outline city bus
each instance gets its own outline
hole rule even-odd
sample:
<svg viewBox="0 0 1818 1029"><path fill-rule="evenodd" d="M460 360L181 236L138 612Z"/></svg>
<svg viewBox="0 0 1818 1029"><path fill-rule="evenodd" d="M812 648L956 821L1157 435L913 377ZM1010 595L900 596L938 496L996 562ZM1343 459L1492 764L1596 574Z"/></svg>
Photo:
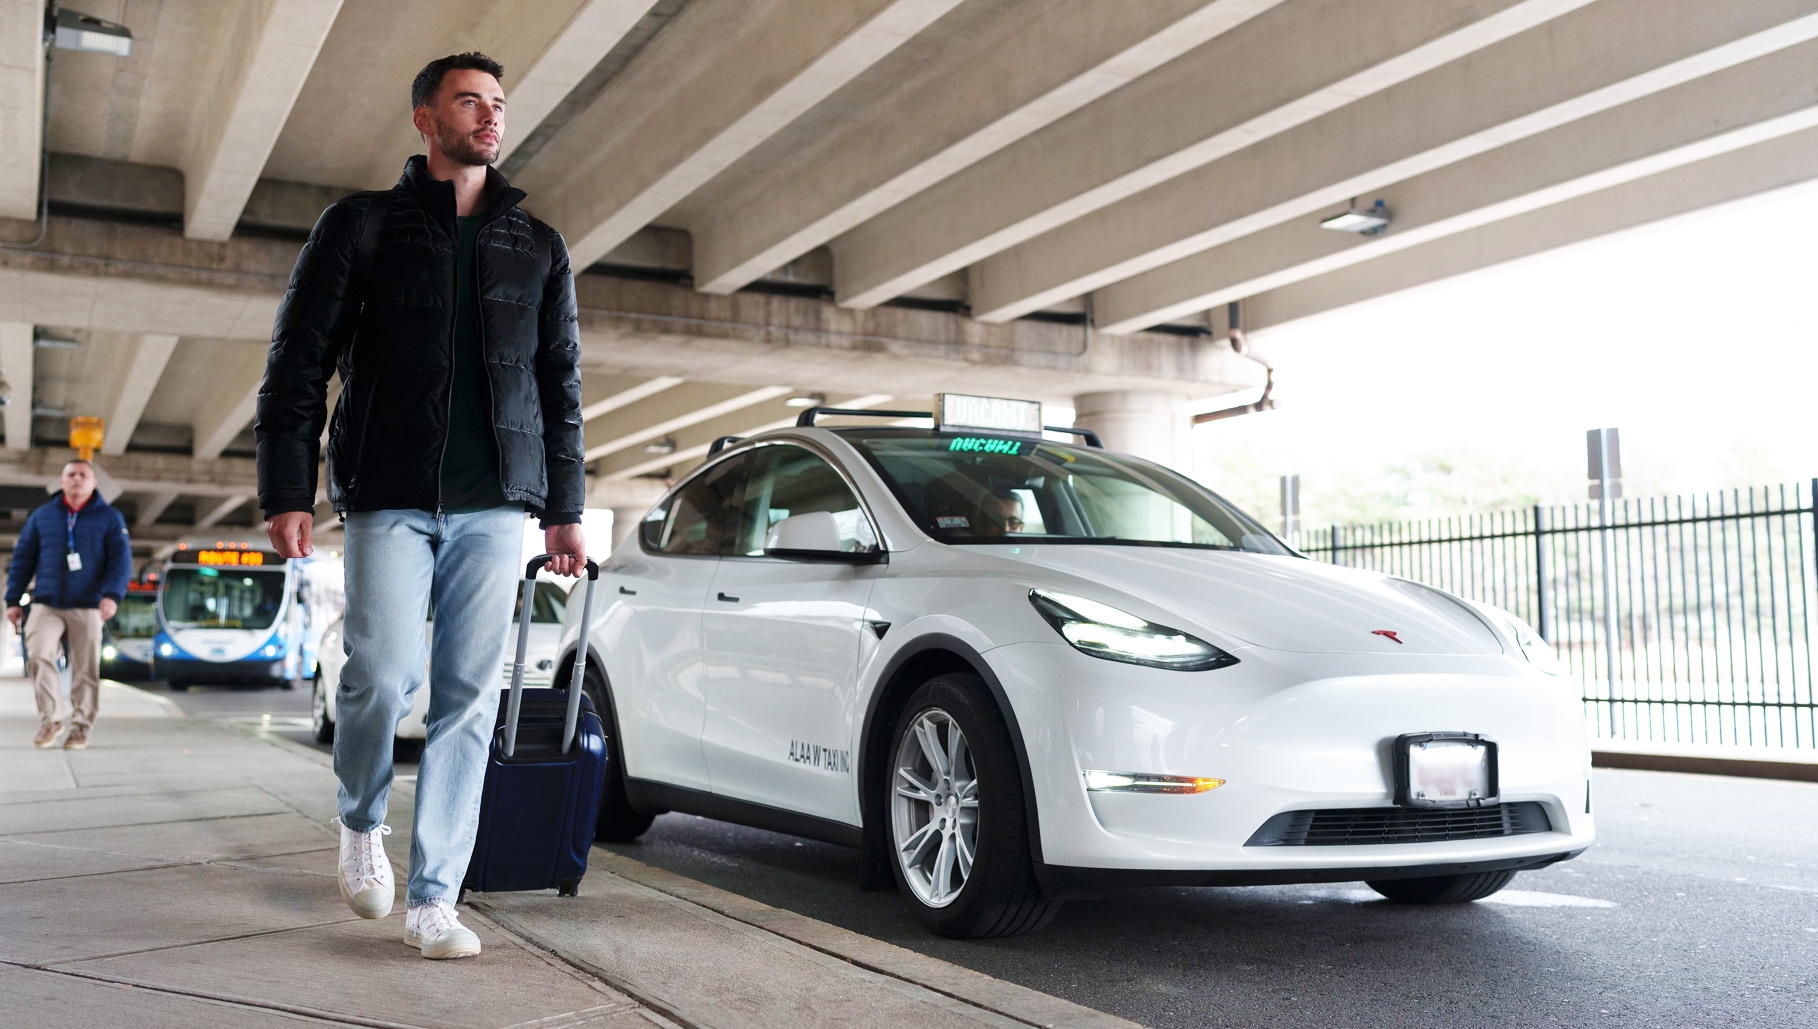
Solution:
<svg viewBox="0 0 1818 1029"><path fill-rule="evenodd" d="M163 569L157 595L158 628L152 647L154 674L179 692L194 684L275 685L293 689L314 675L322 629L340 615L343 597L340 565L308 558L286 561L273 552L237 543L224 543L212 548L180 544Z"/></svg>

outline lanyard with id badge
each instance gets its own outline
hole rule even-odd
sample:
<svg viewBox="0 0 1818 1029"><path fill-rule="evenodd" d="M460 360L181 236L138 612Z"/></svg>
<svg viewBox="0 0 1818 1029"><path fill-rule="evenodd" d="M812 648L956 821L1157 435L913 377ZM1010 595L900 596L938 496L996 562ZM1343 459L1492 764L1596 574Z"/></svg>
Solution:
<svg viewBox="0 0 1818 1029"><path fill-rule="evenodd" d="M78 515L76 511L69 511L66 516L66 565L69 571L80 571L83 567L81 556L75 549L73 531Z"/></svg>

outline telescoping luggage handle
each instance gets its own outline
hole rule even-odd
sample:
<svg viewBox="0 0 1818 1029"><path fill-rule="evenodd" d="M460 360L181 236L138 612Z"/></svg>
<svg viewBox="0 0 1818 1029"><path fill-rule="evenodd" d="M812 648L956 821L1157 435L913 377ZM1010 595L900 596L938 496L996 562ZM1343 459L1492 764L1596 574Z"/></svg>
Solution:
<svg viewBox="0 0 1818 1029"><path fill-rule="evenodd" d="M552 559L552 555L544 554L531 559L527 564L519 616L519 628L510 684L503 755L508 758L514 756L520 715L522 690L537 572ZM584 595L582 618L573 674L569 682L562 754L568 754L576 735L595 588L598 576L598 566L589 558L585 563L588 582Z"/></svg>

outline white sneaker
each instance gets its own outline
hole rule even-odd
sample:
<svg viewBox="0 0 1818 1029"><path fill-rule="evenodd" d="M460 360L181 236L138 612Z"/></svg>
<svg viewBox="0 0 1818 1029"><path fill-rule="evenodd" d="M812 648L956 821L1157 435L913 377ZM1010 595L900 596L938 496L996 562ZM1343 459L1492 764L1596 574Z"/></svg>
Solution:
<svg viewBox="0 0 1818 1029"><path fill-rule="evenodd" d="M350 829L337 817L330 822L340 827L339 873L337 877L342 894L349 907L360 917L372 919L384 918L391 913L395 897L395 883L382 838L393 831L388 825L381 825L369 832L358 832Z"/></svg>
<svg viewBox="0 0 1818 1029"><path fill-rule="evenodd" d="M420 949L423 957L433 959L447 959L477 956L481 951L481 943L476 934L460 924L453 906L445 901L432 901L425 904L408 908L405 923L405 943Z"/></svg>

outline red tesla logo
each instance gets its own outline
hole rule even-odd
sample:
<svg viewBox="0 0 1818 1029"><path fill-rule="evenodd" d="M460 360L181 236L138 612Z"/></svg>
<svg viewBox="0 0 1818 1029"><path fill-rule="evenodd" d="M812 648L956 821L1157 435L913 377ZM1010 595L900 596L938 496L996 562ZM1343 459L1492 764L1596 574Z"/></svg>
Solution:
<svg viewBox="0 0 1818 1029"><path fill-rule="evenodd" d="M1399 644L1403 644L1405 641L1400 640L1396 631L1379 629L1380 630L1372 630L1373 634L1385 637Z"/></svg>

